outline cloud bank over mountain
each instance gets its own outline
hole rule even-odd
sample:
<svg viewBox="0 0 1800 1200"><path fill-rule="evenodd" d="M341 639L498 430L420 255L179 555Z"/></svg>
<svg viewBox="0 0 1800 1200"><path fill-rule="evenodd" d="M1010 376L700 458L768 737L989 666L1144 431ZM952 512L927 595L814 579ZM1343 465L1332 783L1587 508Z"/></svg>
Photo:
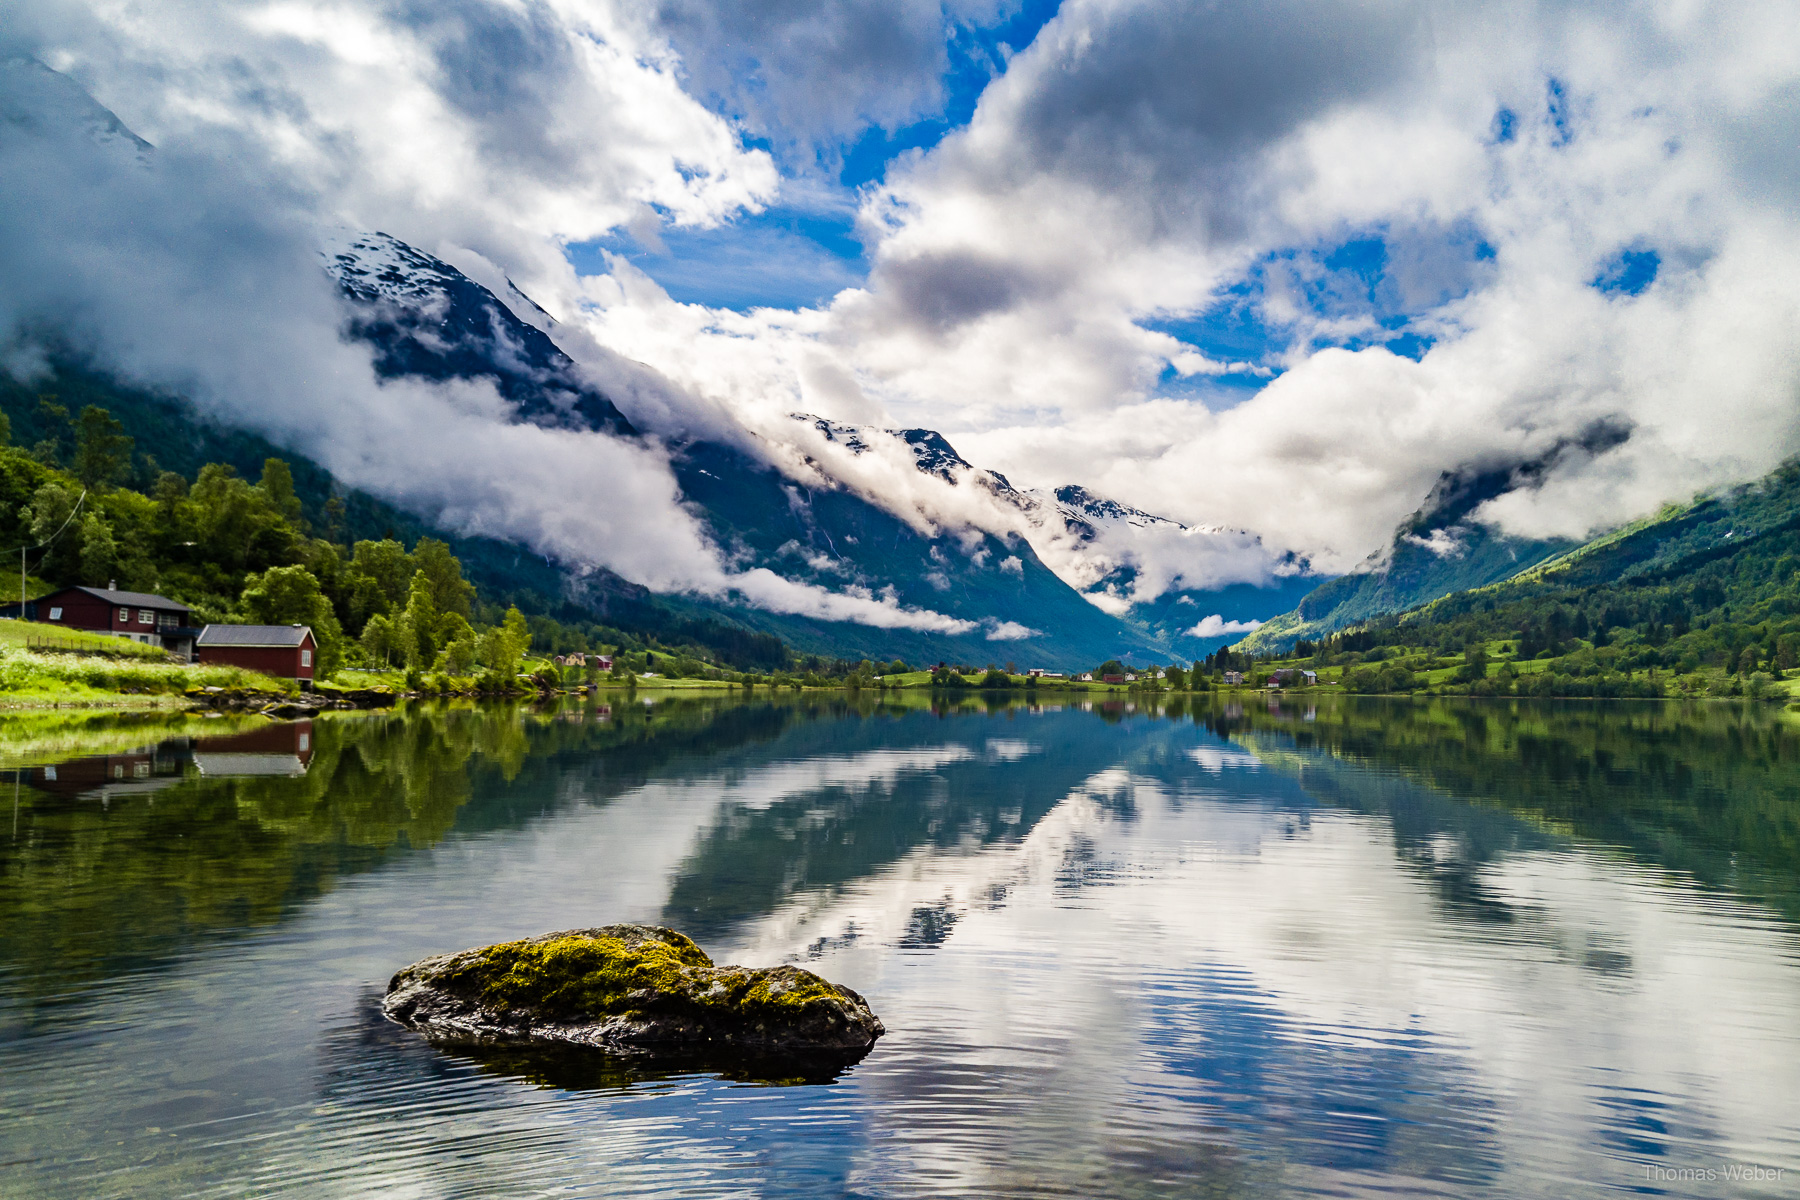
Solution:
<svg viewBox="0 0 1800 1200"><path fill-rule="evenodd" d="M970 457L1031 485L1078 479L1102 493L1185 521L1246 527L1329 568L1345 569L1379 546L1446 468L1532 456L1602 419L1632 429L1630 440L1496 502L1482 515L1517 535L1584 534L1726 479L1753 476L1795 447L1796 231L1790 146L1800 115L1796 57L1778 6L1334 5L1227 7L1070 1L984 93L970 123L890 171L860 198L874 265L866 283L819 311L729 313L666 302L630 271L588 285L601 337L742 408L783 387L811 411L852 416L880 406L899 422L943 428Z"/></svg>
<svg viewBox="0 0 1800 1200"><path fill-rule="evenodd" d="M866 427L942 429L969 460L1041 493L1069 483L1192 527L1249 531L1237 542L1154 531L1133 543L1139 590L1255 581L1293 560L1345 571L1379 549L1445 470L1541 458L1602 422L1630 435L1594 453L1570 453L1474 515L1518 537L1581 536L1713 485L1757 475L1800 446L1799 50L1785 4L1148 3L1141 0L730 3L563 0L223 4L173 0L151 14L114 5L8 1L0 5L11 131L0 144L0 315L13 369L26 372L52 329L137 379L173 389L313 454L347 479L454 521L666 589L736 590L768 608L915 627L955 619L728 568L687 512L656 445L506 423L492 388L376 382L366 351L338 339L342 313L315 256L325 230L384 229L485 279L510 278L558 318L558 338L638 426L661 438L703 434L746 447L797 477L819 470L925 528L1019 528L982 490L920 474L901 454L837 454L794 411ZM780 212L787 245L811 237L860 281L814 308L675 299L656 274L685 253L727 255ZM22 59L61 71L156 149L94 135L75 153L17 114L55 89Z"/></svg>
<svg viewBox="0 0 1800 1200"><path fill-rule="evenodd" d="M771 611L888 627L967 633L975 624L849 589L833 591L791 581L765 569L732 572L684 505L667 459L654 446L592 432L515 422L490 382L377 380L368 347L340 337L346 311L320 264L320 222L327 200L231 130L169 132L153 150L69 79L30 59L0 62L0 206L8 215L0 225L0 329L7 330L6 368L29 379L56 350L82 353L136 381L186 394L210 415L255 429L320 461L340 478L466 532L516 540L573 566L602 565L659 590L739 597Z"/></svg>

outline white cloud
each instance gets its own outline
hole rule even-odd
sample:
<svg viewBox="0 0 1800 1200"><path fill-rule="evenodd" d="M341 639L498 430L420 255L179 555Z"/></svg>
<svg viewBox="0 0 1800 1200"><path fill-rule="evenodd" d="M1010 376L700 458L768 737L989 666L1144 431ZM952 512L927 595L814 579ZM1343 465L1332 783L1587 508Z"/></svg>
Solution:
<svg viewBox="0 0 1800 1200"><path fill-rule="evenodd" d="M1264 623L1259 620L1225 620L1221 614L1213 614L1204 618L1193 627L1185 632L1184 636L1207 639L1236 634L1253 632Z"/></svg>
<svg viewBox="0 0 1800 1200"><path fill-rule="evenodd" d="M508 273L561 317L560 336L638 422L662 434L703 433L755 447L796 478L824 471L931 533L972 528L1028 538L1052 567L1074 578L1100 561L1131 565L1135 598L1183 583L1267 580L1289 551L1341 571L1381 545L1446 468L1537 455L1604 417L1632 428L1624 446L1562 461L1535 490L1510 493L1477 514L1518 534L1575 536L1768 467L1800 446L1800 216L1794 208L1800 57L1786 4L1635 3L1601 6L1270 4L1221 9L1141 0L1070 0L988 87L971 122L929 150L900 158L859 199L874 271L823 308L736 313L677 303L627 263L578 278L562 247L616 229L720 223L774 201L783 181L746 132L793 144L915 118L941 102L934 30L1002 8L910 0L877 13L823 0L765 15L737 5L471 0L408 8L354 0L239 6L171 0L150 19L129 6L35 3L10 8L4 42L71 74L158 146L156 167L122 183L87 161L9 164L0 318L68 323L108 363L294 443L394 497L664 586L737 589L759 603L898 621L952 620L767 580L731 582L678 504L657 455L530 431L485 438L477 392L375 386L362 358L335 342L335 313L303 250L319 224L386 229L424 248ZM786 418L798 409L863 424L942 428L970 460L1038 488L1071 482L1209 532L1138 531L1086 559L1023 526L979 488L930 480L892 446L851 459ZM1245 282L1244 317L1273 334L1275 354L1225 353L1176 336L1226 288ZM1631 247L1655 249L1661 273L1639 296L1605 295L1588 284ZM1373 234L1385 239L1386 279L1373 291L1330 263L1333 246ZM1398 313L1436 345L1419 360L1318 339L1388 337L1379 314ZM1216 379L1261 371L1282 372L1247 401ZM548 461L572 471L554 492L537 486Z"/></svg>
<svg viewBox="0 0 1800 1200"><path fill-rule="evenodd" d="M971 460L1038 487L1073 482L1185 523L1248 529L1327 570L1345 570L1379 547L1447 468L1534 455L1605 416L1624 420L1635 433L1612 454L1562 465L1537 491L1512 494L1480 514L1515 533L1580 535L1726 480L1754 476L1799 447L1800 231L1791 198L1800 62L1782 4L1633 4L1597 7L1266 5L1228 11L1125 0L1072 0L984 94L974 120L867 192L863 217L875 241L873 276L820 311L681 315L678 328L611 302L595 316L597 336L743 408L774 395L829 414L879 405L893 422L943 428ZM1236 364L1149 326L1205 310L1222 286L1257 279L1249 310L1287 349L1254 367L1286 371L1248 401L1226 391L1164 395L1167 377L1199 379ZM1438 340L1420 362L1382 350L1317 348L1315 338L1390 336L1375 320L1377 302L1412 316L1412 331ZM1379 298L1359 297L1324 252L1353 236L1383 236L1388 270ZM1662 272L1641 296L1604 295L1588 285L1624 247L1654 247ZM1496 136L1505 109L1514 136Z"/></svg>
<svg viewBox="0 0 1800 1200"><path fill-rule="evenodd" d="M9 363L31 362L34 330L52 330L65 348L137 382L185 393L210 416L251 428L316 459L341 479L467 533L517 540L575 567L604 565L657 590L737 597L773 611L883 626L966 634L975 623L898 605L890 598L797 584L763 569L734 575L684 506L666 458L653 446L599 434L504 423L506 407L489 383L379 382L366 347L341 341L342 309L317 260L322 214L335 211L324 183L251 139L240 124L195 118L196 96L163 93L148 110L188 115L186 123L165 121L154 154L107 132L110 118L69 80L30 60L0 63L0 100L7 117L0 146L0 279L0 328L14 338ZM693 204L703 211L709 184L695 176ZM666 156L705 150L670 144ZM289 23L307 10L283 10Z"/></svg>
<svg viewBox="0 0 1800 1200"><path fill-rule="evenodd" d="M1005 641L1022 640L1039 636L1042 632L1013 621L996 622L989 628L985 638L990 641Z"/></svg>

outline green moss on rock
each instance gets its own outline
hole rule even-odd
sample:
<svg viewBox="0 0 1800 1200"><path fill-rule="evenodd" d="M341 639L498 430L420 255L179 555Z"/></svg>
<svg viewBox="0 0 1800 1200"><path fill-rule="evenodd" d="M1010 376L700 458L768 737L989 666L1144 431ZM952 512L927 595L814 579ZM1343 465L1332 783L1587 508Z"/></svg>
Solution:
<svg viewBox="0 0 1800 1200"><path fill-rule="evenodd" d="M797 967L718 967L689 937L663 927L621 925L564 932L488 946L417 963L396 975L383 1008L389 1015L442 1041L514 1042L566 1040L613 1047L732 1044L765 1049L866 1049L883 1030L860 996Z"/></svg>

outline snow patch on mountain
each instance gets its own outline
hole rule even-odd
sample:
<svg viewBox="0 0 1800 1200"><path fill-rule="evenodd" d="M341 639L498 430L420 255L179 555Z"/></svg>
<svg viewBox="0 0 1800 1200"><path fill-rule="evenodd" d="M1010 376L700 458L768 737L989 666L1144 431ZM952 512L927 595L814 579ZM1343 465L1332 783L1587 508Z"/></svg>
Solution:
<svg viewBox="0 0 1800 1200"><path fill-rule="evenodd" d="M542 426L630 435L636 432L612 401L592 385L574 361L539 327L522 319L492 292L450 264L385 233L338 230L323 238L322 259L352 309L346 332L377 350L376 368L385 377L414 376L437 381L490 380L520 421ZM518 307L536 306L518 292Z"/></svg>
<svg viewBox="0 0 1800 1200"><path fill-rule="evenodd" d="M1003 474L971 465L939 432L921 429L891 429L843 424L810 414L794 413L791 418L819 433L826 453L807 455L807 464L826 478L934 533L971 529L1028 543L1045 565L1098 608L1118 617L1171 592L1213 590L1235 584L1264 585L1272 579L1305 573L1308 565L1290 555L1272 552L1253 533L1216 526L1191 526L1093 494L1077 484L1050 489L1018 489Z"/></svg>

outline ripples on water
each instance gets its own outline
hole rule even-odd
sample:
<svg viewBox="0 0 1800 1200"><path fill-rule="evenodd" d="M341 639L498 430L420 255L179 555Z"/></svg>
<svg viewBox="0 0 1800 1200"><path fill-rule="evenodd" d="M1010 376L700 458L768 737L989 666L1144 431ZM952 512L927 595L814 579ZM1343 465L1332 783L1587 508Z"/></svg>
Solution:
<svg viewBox="0 0 1800 1200"><path fill-rule="evenodd" d="M1787 1195L1800 1193L1799 739L1776 717L1742 708L1343 702L1314 708L1029 711L693 701L530 710L427 709L196 741L133 727L90 730L87 757L30 728L0 736L24 764L0 882L0 1196L728 1196ZM602 1062L527 1065L441 1053L378 1016L387 975L426 954L559 928L627 919L688 930L721 961L800 961L866 994L891 1031L858 1066L811 1086L625 1070ZM1733 1179L1744 1166L1785 1179Z"/></svg>

